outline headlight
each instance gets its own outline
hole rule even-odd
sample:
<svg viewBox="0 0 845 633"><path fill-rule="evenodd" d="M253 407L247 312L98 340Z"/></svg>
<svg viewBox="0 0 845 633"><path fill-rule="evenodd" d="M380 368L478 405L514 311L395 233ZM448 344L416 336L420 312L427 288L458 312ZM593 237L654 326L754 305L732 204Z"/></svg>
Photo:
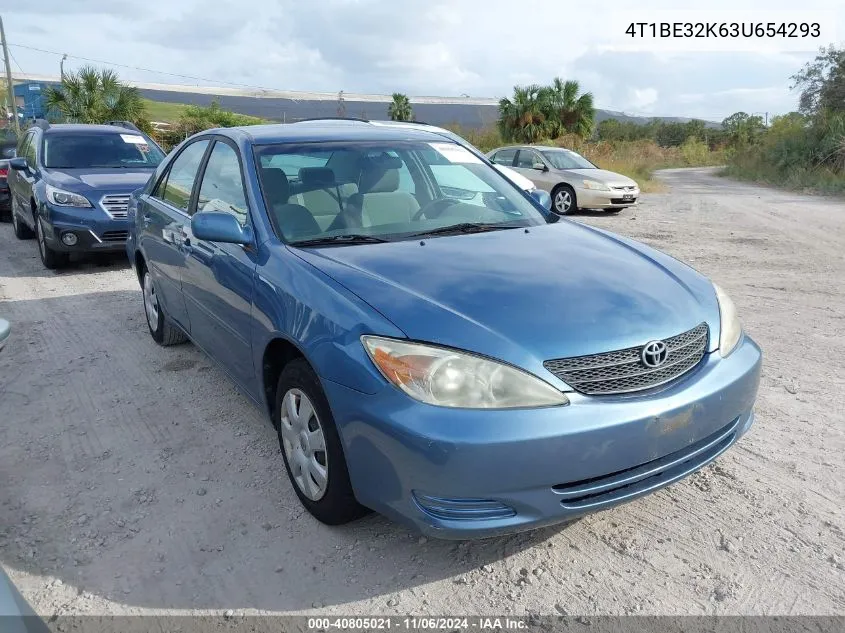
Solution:
<svg viewBox="0 0 845 633"><path fill-rule="evenodd" d="M730 298L719 286L714 283L714 286L719 306L720 316L720 340L719 345L721 357L726 357L734 350L738 343L742 333L742 328L735 305Z"/></svg>
<svg viewBox="0 0 845 633"><path fill-rule="evenodd" d="M562 392L540 379L524 371L468 353L445 348L372 336L362 336L361 340L371 359L387 380L415 399L425 403L445 407L501 409L543 407L569 404L569 400Z"/></svg>
<svg viewBox="0 0 845 633"><path fill-rule="evenodd" d="M56 188L46 184L46 190L47 198L49 202L58 206L79 207L90 207L92 206L88 199L81 195Z"/></svg>
<svg viewBox="0 0 845 633"><path fill-rule="evenodd" d="M610 191L610 187L605 184L597 181L584 179L583 182L584 188L592 190L605 191Z"/></svg>

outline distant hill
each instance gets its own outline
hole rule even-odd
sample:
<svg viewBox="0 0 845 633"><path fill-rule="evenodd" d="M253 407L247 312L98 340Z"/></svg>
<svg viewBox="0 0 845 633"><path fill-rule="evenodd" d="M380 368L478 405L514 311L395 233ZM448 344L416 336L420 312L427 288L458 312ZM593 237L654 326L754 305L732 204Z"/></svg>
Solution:
<svg viewBox="0 0 845 633"><path fill-rule="evenodd" d="M206 106L217 100L224 109L273 121L288 122L309 118L338 116L340 107L337 94L323 93L212 87L128 82L137 87L144 98L162 105L152 108L153 113L165 119L178 116L178 104L193 104ZM498 118L498 100L489 98L459 97L423 97L410 97L416 119L437 125L456 124L468 129L478 129L495 124ZM390 97L385 95L349 94L344 94L343 108L346 116L373 119L386 119ZM652 117L634 116L607 110L596 110L596 120L615 119L643 124L651 121ZM58 78L23 74L13 76L16 81L29 81L44 84L57 84ZM685 122L690 118L674 117L654 117L664 121ZM707 122L714 127L720 127L719 123Z"/></svg>
<svg viewBox="0 0 845 633"><path fill-rule="evenodd" d="M338 116L339 104L336 98L303 99L233 95L223 95L143 89L141 93L146 98L156 102L207 105L216 99L222 108L243 114L255 116L274 121L295 121L307 118ZM458 99L442 99L437 102L423 101L410 97L415 119L437 125L457 124L464 128L477 129L495 124L498 118L498 104L494 100L484 103L477 99L463 103ZM372 119L387 119L389 101L357 100L351 97L344 97L345 116ZM650 122L652 117L633 116L620 112L596 109L596 122L612 119L643 124ZM668 122L688 122L691 118L677 117L653 117ZM708 126L720 127L720 123L708 122Z"/></svg>

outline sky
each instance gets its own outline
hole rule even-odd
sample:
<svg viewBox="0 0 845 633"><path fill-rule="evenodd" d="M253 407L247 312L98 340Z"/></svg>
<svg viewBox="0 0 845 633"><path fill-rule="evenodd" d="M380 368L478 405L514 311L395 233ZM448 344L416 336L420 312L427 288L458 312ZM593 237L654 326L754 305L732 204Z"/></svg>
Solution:
<svg viewBox="0 0 845 633"><path fill-rule="evenodd" d="M647 116L685 116L717 121L737 111L776 114L796 109L797 94L790 90L790 76L815 56L819 45L845 43L845 4L838 0L767 1L711 0L705 9L688 12L686 20L722 22L739 16L762 23L778 20L788 9L791 19L809 22L821 20L822 37L782 43L771 39L750 40L737 44L711 38L706 41L633 39L623 33L630 22L660 22L676 16L678 3L662 0L576 2L572 0L525 2L514 0L124 0L41 0L34 2L1 1L0 7L11 52L13 72L58 75L60 55L32 50L38 48L70 55L64 66L69 71L86 63L80 57L111 62L123 79L145 82L211 85L241 84L278 90L447 96L500 97L511 94L514 85L549 83L554 76L578 80L583 90L593 92L597 107ZM185 79L162 73L189 75L210 80ZM692 46L710 47L705 51L686 50ZM126 66L162 71L148 72Z"/></svg>

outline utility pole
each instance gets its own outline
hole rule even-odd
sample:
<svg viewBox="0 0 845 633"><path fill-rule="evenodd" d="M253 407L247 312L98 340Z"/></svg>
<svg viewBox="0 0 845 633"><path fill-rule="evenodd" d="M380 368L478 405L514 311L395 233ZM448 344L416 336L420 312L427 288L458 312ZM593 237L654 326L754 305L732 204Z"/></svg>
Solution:
<svg viewBox="0 0 845 633"><path fill-rule="evenodd" d="M9 99L16 135L20 138L20 126L17 114L17 108L16 104L9 60L9 55L3 26L2 17L0 17L0 46L2 46Z"/></svg>

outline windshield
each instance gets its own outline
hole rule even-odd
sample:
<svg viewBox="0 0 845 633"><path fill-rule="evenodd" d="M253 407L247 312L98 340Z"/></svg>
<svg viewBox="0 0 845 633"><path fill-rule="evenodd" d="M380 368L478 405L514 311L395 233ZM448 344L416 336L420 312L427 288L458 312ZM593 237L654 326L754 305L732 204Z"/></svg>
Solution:
<svg viewBox="0 0 845 633"><path fill-rule="evenodd" d="M328 142L258 146L255 151L266 205L278 232L287 242L331 242L341 245L417 238L423 235L447 235L451 226L458 233L547 224L545 216L505 177L460 145L445 140L431 143L406 141L384 142Z"/></svg>
<svg viewBox="0 0 845 633"><path fill-rule="evenodd" d="M554 150L543 150L542 154L552 165L555 169L596 169L597 167L585 158L573 151L564 149L558 149Z"/></svg>
<svg viewBox="0 0 845 633"><path fill-rule="evenodd" d="M44 135L44 165L48 168L63 168L67 169L82 168L154 168L165 158L160 150L141 134L125 133L75 133L71 134Z"/></svg>

